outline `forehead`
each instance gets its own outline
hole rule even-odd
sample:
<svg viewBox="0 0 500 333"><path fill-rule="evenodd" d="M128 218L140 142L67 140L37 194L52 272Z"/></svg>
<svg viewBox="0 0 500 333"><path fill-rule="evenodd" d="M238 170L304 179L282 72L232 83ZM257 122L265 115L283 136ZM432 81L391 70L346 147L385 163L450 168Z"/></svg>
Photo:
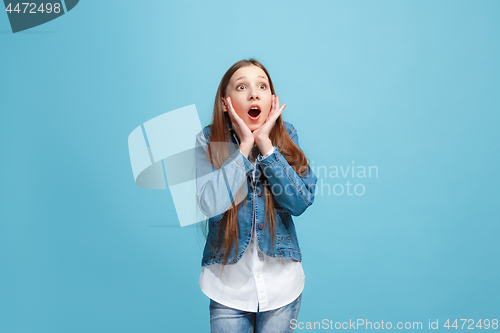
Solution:
<svg viewBox="0 0 500 333"><path fill-rule="evenodd" d="M260 79L264 78L267 82L267 76L265 72L260 68L256 66L252 65L251 65L240 68L231 76L230 82L234 82L241 78L242 77L244 77L248 79Z"/></svg>

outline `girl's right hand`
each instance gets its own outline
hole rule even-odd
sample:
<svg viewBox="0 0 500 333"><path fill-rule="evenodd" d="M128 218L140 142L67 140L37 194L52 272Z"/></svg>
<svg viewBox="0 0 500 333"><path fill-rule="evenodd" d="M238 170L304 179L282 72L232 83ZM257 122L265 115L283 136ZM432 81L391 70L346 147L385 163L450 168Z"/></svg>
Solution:
<svg viewBox="0 0 500 333"><path fill-rule="evenodd" d="M235 131L237 135L240 140L240 150L247 158L254 144L254 138L253 134L244 121L238 116L233 107L231 101L230 97L226 98L228 108L228 112L232 123L232 127Z"/></svg>

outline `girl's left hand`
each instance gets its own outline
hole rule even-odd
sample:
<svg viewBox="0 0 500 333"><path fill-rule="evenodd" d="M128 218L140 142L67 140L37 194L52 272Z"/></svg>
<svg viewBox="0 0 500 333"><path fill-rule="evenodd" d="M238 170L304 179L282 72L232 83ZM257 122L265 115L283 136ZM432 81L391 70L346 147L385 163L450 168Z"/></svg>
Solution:
<svg viewBox="0 0 500 333"><path fill-rule="evenodd" d="M258 129L253 131L254 140L258 147L260 151L264 154L272 148L272 144L269 135L277 120L286 106L284 103L280 108L279 105L279 97L272 95L272 101L271 110L267 118L265 123Z"/></svg>

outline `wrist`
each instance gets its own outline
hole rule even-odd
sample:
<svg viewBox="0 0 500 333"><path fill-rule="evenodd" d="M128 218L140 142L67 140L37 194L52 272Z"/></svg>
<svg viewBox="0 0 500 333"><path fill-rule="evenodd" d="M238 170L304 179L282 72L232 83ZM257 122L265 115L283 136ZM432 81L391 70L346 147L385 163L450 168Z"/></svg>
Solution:
<svg viewBox="0 0 500 333"><path fill-rule="evenodd" d="M264 138L266 139L259 140L257 141L256 139L256 143L258 147L261 154L263 155L270 151L273 147L271 140L268 138Z"/></svg>
<svg viewBox="0 0 500 333"><path fill-rule="evenodd" d="M266 144L267 142L271 142L270 138L268 137L270 136L262 136L264 137L255 136L254 139L255 143L258 145Z"/></svg>
<svg viewBox="0 0 500 333"><path fill-rule="evenodd" d="M241 152L247 159L253 147L253 142L242 142L239 147L240 152Z"/></svg>

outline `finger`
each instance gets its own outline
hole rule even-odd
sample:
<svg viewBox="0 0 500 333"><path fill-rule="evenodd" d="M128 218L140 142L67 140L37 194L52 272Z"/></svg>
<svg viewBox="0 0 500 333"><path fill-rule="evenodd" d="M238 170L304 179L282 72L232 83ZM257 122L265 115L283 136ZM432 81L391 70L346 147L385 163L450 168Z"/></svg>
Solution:
<svg viewBox="0 0 500 333"><path fill-rule="evenodd" d="M279 99L276 95L275 97L275 101L274 105L273 116L277 111L278 113L279 107Z"/></svg>
<svg viewBox="0 0 500 333"><path fill-rule="evenodd" d="M237 127L238 125L238 116L235 112L233 107L232 106L228 106L228 111L232 124ZM228 104L230 105L229 102Z"/></svg>
<svg viewBox="0 0 500 333"><path fill-rule="evenodd" d="M232 111L234 111L234 110L230 101L230 97L227 97L226 100L226 106L230 115L231 117L232 115Z"/></svg>
<svg viewBox="0 0 500 333"><path fill-rule="evenodd" d="M286 106L286 104L283 104L279 111L281 113L284 109Z"/></svg>
<svg viewBox="0 0 500 333"><path fill-rule="evenodd" d="M222 99L222 107L223 111L227 112L228 110L227 101L224 99Z"/></svg>
<svg viewBox="0 0 500 333"><path fill-rule="evenodd" d="M281 114L286 106L286 104L283 104L279 110L278 111L277 117L275 118L278 118Z"/></svg>
<svg viewBox="0 0 500 333"><path fill-rule="evenodd" d="M279 117L286 106L286 104L283 104L280 109L275 112L272 116L274 121L278 119L278 117Z"/></svg>
<svg viewBox="0 0 500 333"><path fill-rule="evenodd" d="M232 105L230 97L227 97L228 109L233 118L237 117L237 115Z"/></svg>
<svg viewBox="0 0 500 333"><path fill-rule="evenodd" d="M232 105L231 98L229 97L227 97L226 100L228 104L228 109L230 109L234 111L234 109Z"/></svg>

